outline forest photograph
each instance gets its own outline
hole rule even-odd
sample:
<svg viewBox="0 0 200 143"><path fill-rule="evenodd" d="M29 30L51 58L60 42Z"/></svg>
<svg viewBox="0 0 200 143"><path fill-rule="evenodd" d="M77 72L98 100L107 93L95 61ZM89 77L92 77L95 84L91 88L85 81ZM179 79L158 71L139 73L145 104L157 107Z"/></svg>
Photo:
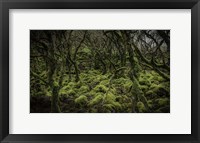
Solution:
<svg viewBox="0 0 200 143"><path fill-rule="evenodd" d="M30 30L30 113L170 113L170 30L122 30L117 30Z"/></svg>

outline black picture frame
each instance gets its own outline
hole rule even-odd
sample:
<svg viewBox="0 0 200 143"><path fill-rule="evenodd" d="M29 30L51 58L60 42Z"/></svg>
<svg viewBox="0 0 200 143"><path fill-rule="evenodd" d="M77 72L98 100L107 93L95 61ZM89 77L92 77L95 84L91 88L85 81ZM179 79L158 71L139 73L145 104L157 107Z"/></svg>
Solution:
<svg viewBox="0 0 200 143"><path fill-rule="evenodd" d="M161 142L166 143L200 143L200 96L199 91L200 73L199 75L200 67L200 58L198 58L200 55L200 44L199 40L200 36L200 4L199 0L94 0L27 0L0 0L0 141L3 143L23 143L30 142L28 143L41 142L99 142L131 142L138 143L136 142L145 143ZM9 134L9 9L191 9L191 37L192 63L191 76L192 82L191 86L192 92L192 104L191 111L192 115L191 117L192 121L191 128L192 129L191 134L124 134L117 135L111 134L68 134L64 135L56 134L52 135L42 134Z"/></svg>

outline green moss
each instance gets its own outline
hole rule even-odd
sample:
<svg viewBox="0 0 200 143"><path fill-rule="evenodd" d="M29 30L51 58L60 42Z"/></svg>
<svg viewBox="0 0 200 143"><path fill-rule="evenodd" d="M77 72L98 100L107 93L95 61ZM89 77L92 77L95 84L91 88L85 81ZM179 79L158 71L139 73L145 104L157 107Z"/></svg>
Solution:
<svg viewBox="0 0 200 143"><path fill-rule="evenodd" d="M127 81L130 82L130 80L126 78L120 77L122 78L115 79L113 80L113 84L118 84L122 85L126 83Z"/></svg>
<svg viewBox="0 0 200 143"><path fill-rule="evenodd" d="M63 86L67 86L68 84L68 79L69 81L68 76L69 75L64 75L63 78L62 84Z"/></svg>
<svg viewBox="0 0 200 143"><path fill-rule="evenodd" d="M59 96L69 97L68 96L68 95L66 91L66 90L61 89L59 92Z"/></svg>
<svg viewBox="0 0 200 143"><path fill-rule="evenodd" d="M76 95L76 92L74 90L70 89L71 90L67 90L66 93L68 96L72 96Z"/></svg>
<svg viewBox="0 0 200 143"><path fill-rule="evenodd" d="M122 109L122 105L118 102L110 102L112 103L104 104L103 107L106 112L118 112Z"/></svg>
<svg viewBox="0 0 200 143"><path fill-rule="evenodd" d="M101 85L108 86L109 84L109 79L107 79L100 82Z"/></svg>
<svg viewBox="0 0 200 143"><path fill-rule="evenodd" d="M163 82L164 81L164 77L163 79L161 76L157 75L153 77L152 80L152 81L156 82L155 81L159 82Z"/></svg>
<svg viewBox="0 0 200 143"><path fill-rule="evenodd" d="M93 108L89 111L92 113L98 113L98 110L94 108Z"/></svg>
<svg viewBox="0 0 200 143"><path fill-rule="evenodd" d="M110 92L109 92L105 95L106 97L105 96L105 101L104 101L106 105L107 103L110 107L112 104L112 109L116 111L116 112L122 109L122 107L120 103L116 101L116 96Z"/></svg>
<svg viewBox="0 0 200 143"><path fill-rule="evenodd" d="M92 97L96 95L97 93L95 91L91 90L88 94L88 96Z"/></svg>
<svg viewBox="0 0 200 143"><path fill-rule="evenodd" d="M146 111L144 104L142 102L138 102L137 104L137 108L140 114L141 113L147 112Z"/></svg>
<svg viewBox="0 0 200 143"><path fill-rule="evenodd" d="M160 76L157 77L157 78L159 82L165 81L164 80L164 78Z"/></svg>
<svg viewBox="0 0 200 143"><path fill-rule="evenodd" d="M150 98L155 97L156 97L156 93L154 91L150 90L148 90L145 95L147 96L145 97L152 97Z"/></svg>
<svg viewBox="0 0 200 143"><path fill-rule="evenodd" d="M84 54L89 55L91 55L91 50L87 47L86 47L81 50Z"/></svg>
<svg viewBox="0 0 200 143"><path fill-rule="evenodd" d="M154 112L161 113L170 113L170 106L163 106L165 107L161 107Z"/></svg>
<svg viewBox="0 0 200 143"><path fill-rule="evenodd" d="M114 105L112 104L104 104L103 106L104 110L107 109L105 110L113 111L114 107Z"/></svg>
<svg viewBox="0 0 200 143"><path fill-rule="evenodd" d="M78 82L74 84L75 89L76 88L79 88L84 84L80 81L78 81Z"/></svg>
<svg viewBox="0 0 200 143"><path fill-rule="evenodd" d="M152 108L153 106L153 101L151 100L149 100L147 101L149 108Z"/></svg>
<svg viewBox="0 0 200 143"><path fill-rule="evenodd" d="M53 85L54 87L58 87L59 86L58 82L54 81Z"/></svg>
<svg viewBox="0 0 200 143"><path fill-rule="evenodd" d="M152 70L150 71L140 72L139 81L140 84L145 85L151 86L153 84L158 84L164 81L164 77L163 79L159 74Z"/></svg>
<svg viewBox="0 0 200 143"><path fill-rule="evenodd" d="M36 96L44 96L45 94L45 92L44 91L40 91L34 94Z"/></svg>
<svg viewBox="0 0 200 143"><path fill-rule="evenodd" d="M123 84L124 87L127 92L131 87L132 85L133 84L131 80L127 80L126 83Z"/></svg>
<svg viewBox="0 0 200 143"><path fill-rule="evenodd" d="M112 84L113 88L112 89L116 91L111 91L116 94L116 92L119 94L123 94L129 92L130 89L132 85L132 81L128 78L120 77L122 78L114 79L113 80Z"/></svg>
<svg viewBox="0 0 200 143"><path fill-rule="evenodd" d="M88 73L90 76L93 75L97 75L101 74L101 72L97 70L89 70Z"/></svg>
<svg viewBox="0 0 200 143"><path fill-rule="evenodd" d="M158 84L152 84L149 89L154 93L160 96L170 95L169 94L169 87L166 85L160 84L156 85Z"/></svg>
<svg viewBox="0 0 200 143"><path fill-rule="evenodd" d="M146 76L145 74L146 78L150 79L154 77L153 76L150 72L146 72Z"/></svg>
<svg viewBox="0 0 200 143"><path fill-rule="evenodd" d="M95 97L96 98L93 98L90 102L89 100L88 106L90 106L90 107L95 105L99 103L103 100L103 95L98 93Z"/></svg>
<svg viewBox="0 0 200 143"><path fill-rule="evenodd" d="M83 87L82 85L79 89L79 92L84 93L89 91L89 87L85 85Z"/></svg>
<svg viewBox="0 0 200 143"><path fill-rule="evenodd" d="M89 77L88 74L84 73L80 73L79 77L80 77L81 80L86 80L87 77Z"/></svg>
<svg viewBox="0 0 200 143"><path fill-rule="evenodd" d="M141 85L139 86L142 91L145 92L148 90L148 86L144 85Z"/></svg>
<svg viewBox="0 0 200 143"><path fill-rule="evenodd" d="M123 102L123 97L121 96L116 96L116 99L114 99L118 102Z"/></svg>
<svg viewBox="0 0 200 143"><path fill-rule="evenodd" d="M109 89L107 87L101 84L99 84L93 89L95 92L99 92L106 93L106 91Z"/></svg>
<svg viewBox="0 0 200 143"><path fill-rule="evenodd" d="M139 58L135 57L134 58L135 63L139 63L138 59Z"/></svg>
<svg viewBox="0 0 200 143"><path fill-rule="evenodd" d="M159 84L159 81L155 80L151 80L151 83L154 84Z"/></svg>
<svg viewBox="0 0 200 143"><path fill-rule="evenodd" d="M164 107L162 106L169 105L169 103L170 103L168 98L158 98L160 99L156 99L155 102L159 104L157 105Z"/></svg>
<svg viewBox="0 0 200 143"><path fill-rule="evenodd" d="M107 77L103 75L99 74L100 75L96 75L93 80L92 82L100 83L101 81L106 79Z"/></svg>
<svg viewBox="0 0 200 143"><path fill-rule="evenodd" d="M142 85L150 86L151 85L151 81L147 78L142 78L140 76L138 82Z"/></svg>
<svg viewBox="0 0 200 143"><path fill-rule="evenodd" d="M87 97L83 95L79 96L79 97L75 99L75 103L81 105L86 104L88 101Z"/></svg>
<svg viewBox="0 0 200 143"><path fill-rule="evenodd" d="M159 74L153 70L150 72L153 76L159 76Z"/></svg>
<svg viewBox="0 0 200 143"><path fill-rule="evenodd" d="M68 85L70 87L74 87L76 84L76 82L69 82Z"/></svg>
<svg viewBox="0 0 200 143"><path fill-rule="evenodd" d="M110 91L107 95L106 93L105 102L106 103L110 103L114 101L115 101L116 98L115 95L113 95Z"/></svg>
<svg viewBox="0 0 200 143"><path fill-rule="evenodd" d="M83 76L82 81L83 83L92 85L96 85L100 83L102 81L107 79L107 76L99 74L93 74L95 73L91 74L90 73L92 72L88 71L90 72L86 75L81 75Z"/></svg>
<svg viewBox="0 0 200 143"><path fill-rule="evenodd" d="M115 109L119 110L118 111L122 109L122 107L120 103L118 102L112 102L112 105L114 105Z"/></svg>
<svg viewBox="0 0 200 143"><path fill-rule="evenodd" d="M142 90L140 89L140 85L137 80L137 79L134 78L133 84L132 87L132 94L135 95L139 96L143 94Z"/></svg>

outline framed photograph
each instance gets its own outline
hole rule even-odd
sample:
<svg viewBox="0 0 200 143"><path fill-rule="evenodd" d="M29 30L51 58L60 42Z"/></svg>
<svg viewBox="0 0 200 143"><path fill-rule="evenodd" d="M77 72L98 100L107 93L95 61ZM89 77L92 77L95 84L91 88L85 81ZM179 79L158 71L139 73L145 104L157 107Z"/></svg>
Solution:
<svg viewBox="0 0 200 143"><path fill-rule="evenodd" d="M199 110L200 101L198 88L199 76L199 32L199 24L200 4L198 0L159 0L124 0L110 0L106 1L100 0L93 1L81 0L72 1L68 0L0 0L0 22L0 93L0 139L1 143L30 142L142 142L146 143L153 142L173 143L184 142L200 143Z"/></svg>

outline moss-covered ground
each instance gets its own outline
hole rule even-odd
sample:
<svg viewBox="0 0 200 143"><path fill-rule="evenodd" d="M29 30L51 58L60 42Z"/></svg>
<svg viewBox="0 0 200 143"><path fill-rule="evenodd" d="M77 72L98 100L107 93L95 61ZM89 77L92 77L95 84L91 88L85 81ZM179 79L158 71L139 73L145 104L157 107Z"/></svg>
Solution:
<svg viewBox="0 0 200 143"><path fill-rule="evenodd" d="M136 102L133 102L134 85L129 77L123 76L117 76L113 78L111 73L103 74L97 70L91 70L80 73L80 81L76 82L73 77L70 82L67 74L64 75L64 79L62 83L62 87L59 91L59 104L61 112L68 113L133 113L133 107L135 107L135 113L166 113L170 112L170 86L169 82L162 78L159 74L152 70L142 70L139 74L137 80L139 84L139 88L143 96L137 98ZM31 112L50 112L51 101L50 97L51 93L50 89L42 88L41 83L38 83L38 85L41 90L36 92L36 91L33 92L31 98ZM147 105L144 104L147 103Z"/></svg>

